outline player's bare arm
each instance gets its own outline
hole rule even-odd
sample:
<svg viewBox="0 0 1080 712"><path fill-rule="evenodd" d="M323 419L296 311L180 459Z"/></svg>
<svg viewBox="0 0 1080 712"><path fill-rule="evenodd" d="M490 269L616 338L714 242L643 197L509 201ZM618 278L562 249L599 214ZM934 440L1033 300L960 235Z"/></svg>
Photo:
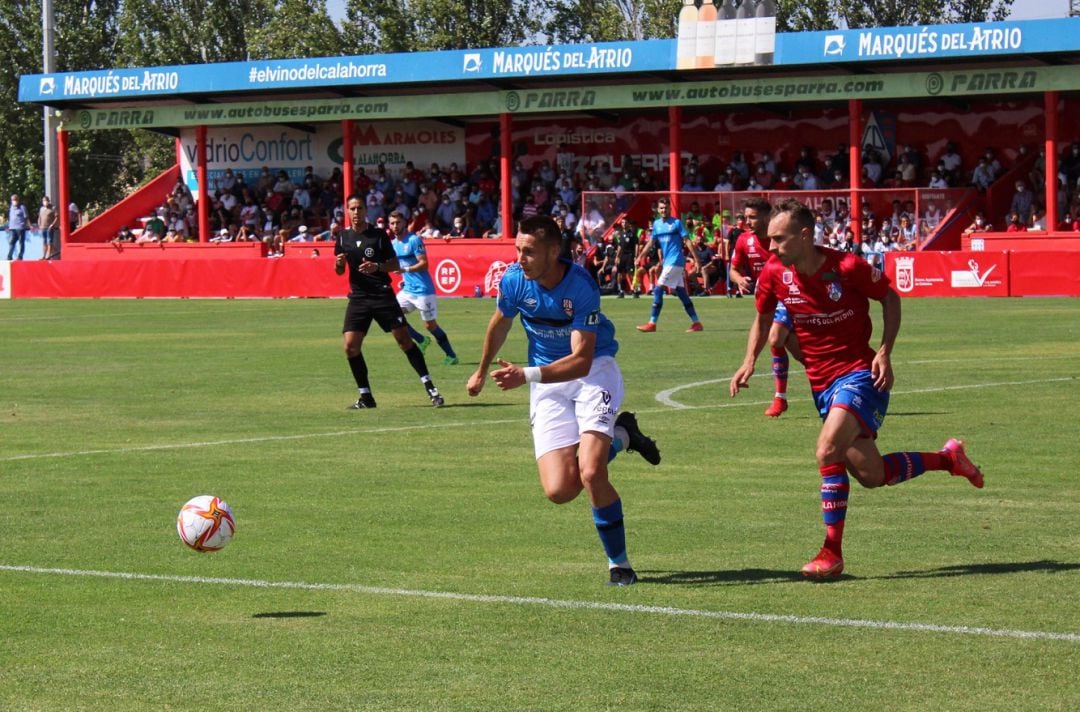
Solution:
<svg viewBox="0 0 1080 712"><path fill-rule="evenodd" d="M736 267L733 264L729 269L729 274L730 280L734 283L741 293L748 293L751 283L750 277L744 274Z"/></svg>
<svg viewBox="0 0 1080 712"><path fill-rule="evenodd" d="M758 314L756 318L752 323L748 334L747 349L743 363L733 376L729 385L729 393L731 397L735 397L741 389L749 387L749 380L755 369L756 361L766 342L773 316L772 312L764 314Z"/></svg>
<svg viewBox="0 0 1080 712"><path fill-rule="evenodd" d="M890 390L894 384L895 378L891 364L891 354L901 325L901 298L891 287L882 301L883 327L883 332L881 344L875 355L871 365L871 373L874 379L875 388L885 391Z"/></svg>
<svg viewBox="0 0 1080 712"><path fill-rule="evenodd" d="M588 375L591 368L595 349L596 333L574 329L571 333L571 353L566 356L540 368L540 383L554 383L570 381ZM492 372L491 376L503 391L519 387L526 383L525 368L499 358L500 368Z"/></svg>
<svg viewBox="0 0 1080 712"><path fill-rule="evenodd" d="M482 390L488 369L504 343L513 323L513 319L505 316L497 307L487 328L480 362L477 369L469 379L467 385L467 390L470 396L477 396Z"/></svg>
<svg viewBox="0 0 1080 712"><path fill-rule="evenodd" d="M428 266L428 259L426 253L417 254L417 261L415 265L400 268L400 272L404 273L407 272L419 272L427 270Z"/></svg>

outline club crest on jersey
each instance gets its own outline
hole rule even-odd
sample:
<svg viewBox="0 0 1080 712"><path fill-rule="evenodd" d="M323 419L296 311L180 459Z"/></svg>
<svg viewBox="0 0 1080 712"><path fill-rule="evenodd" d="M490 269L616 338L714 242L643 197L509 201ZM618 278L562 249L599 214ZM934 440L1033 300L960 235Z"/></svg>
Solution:
<svg viewBox="0 0 1080 712"><path fill-rule="evenodd" d="M562 308L565 314L566 313L568 317L572 317L574 313L574 309L572 300L568 298L564 298L562 301Z"/></svg>
<svg viewBox="0 0 1080 712"><path fill-rule="evenodd" d="M839 301L842 296L842 290L840 284L837 282L829 282L828 285L827 291L829 298L833 301Z"/></svg>
<svg viewBox="0 0 1080 712"><path fill-rule="evenodd" d="M782 281L784 285L789 285L793 284L793 273L789 270L785 270L782 275Z"/></svg>

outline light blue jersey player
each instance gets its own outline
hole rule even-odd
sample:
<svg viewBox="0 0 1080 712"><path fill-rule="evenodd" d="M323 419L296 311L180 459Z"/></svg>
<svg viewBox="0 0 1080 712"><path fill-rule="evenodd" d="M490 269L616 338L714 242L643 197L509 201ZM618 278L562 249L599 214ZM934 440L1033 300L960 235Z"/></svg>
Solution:
<svg viewBox="0 0 1080 712"><path fill-rule="evenodd" d="M584 489L591 500L594 521L608 560L610 585L626 586L638 580L627 556L621 499L608 478L608 463L620 450L635 451L655 466L661 459L655 442L640 431L633 413L619 411L623 396L623 380L615 358L618 347L611 322L601 313L598 285L585 269L559 257L561 245L560 230L551 217L539 216L523 220L516 240L517 262L507 269L500 284L496 310L487 327L480 364L467 383L470 396L478 396L488 376L488 370L505 342L516 317L520 316L528 341L528 367L522 367L500 358L490 376L503 391L530 384L530 415L537 466L546 497L558 504L570 502Z"/></svg>
<svg viewBox="0 0 1080 712"><path fill-rule="evenodd" d="M657 216L652 225L652 239L656 244L662 256L662 270L653 288L653 302L649 322L636 327L638 331L649 333L655 332L662 307L665 287L671 289L680 300L691 320L688 332L698 332L704 330L685 287L685 250L688 246L688 232L680 219L670 216L670 202L664 197L657 201Z"/></svg>
<svg viewBox="0 0 1080 712"><path fill-rule="evenodd" d="M429 271L427 254L423 240L417 235L408 231L406 220L401 213L393 211L388 219L393 238L392 243L399 262L402 282L397 296L397 300L404 314L419 311L426 328L435 338L445 353L444 365L458 364L458 358L445 332L437 323L437 303L435 286ZM406 322L410 337L417 343L423 353L431 342L431 337L423 335Z"/></svg>

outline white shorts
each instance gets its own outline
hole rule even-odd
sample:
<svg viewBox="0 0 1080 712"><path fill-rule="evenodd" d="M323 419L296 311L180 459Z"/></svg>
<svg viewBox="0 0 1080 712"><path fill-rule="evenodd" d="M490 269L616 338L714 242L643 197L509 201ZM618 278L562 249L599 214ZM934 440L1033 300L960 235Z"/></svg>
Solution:
<svg viewBox="0 0 1080 712"><path fill-rule="evenodd" d="M548 452L580 443L582 433L592 431L611 437L614 433L615 420L624 395L621 372L613 356L595 357L588 376L567 382L530 384L530 421L533 433L535 458L539 458Z"/></svg>
<svg viewBox="0 0 1080 712"><path fill-rule="evenodd" d="M675 289L679 287L685 287L684 272L684 268L680 266L665 266L657 280L656 285Z"/></svg>
<svg viewBox="0 0 1080 712"><path fill-rule="evenodd" d="M417 295L402 291L397 293L397 301L403 312L406 315L414 311L419 310L421 317L424 321L435 321L437 316L437 301L435 295Z"/></svg>

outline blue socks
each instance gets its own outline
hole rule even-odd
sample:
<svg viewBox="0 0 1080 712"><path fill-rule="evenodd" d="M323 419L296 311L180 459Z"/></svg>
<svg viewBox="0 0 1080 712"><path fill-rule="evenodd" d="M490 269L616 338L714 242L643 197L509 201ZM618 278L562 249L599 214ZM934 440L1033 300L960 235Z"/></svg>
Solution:
<svg viewBox="0 0 1080 712"><path fill-rule="evenodd" d="M686 312L691 319L692 322L698 322L699 320L694 307L685 287L681 286L675 290L675 295L679 298Z"/></svg>
<svg viewBox="0 0 1080 712"><path fill-rule="evenodd" d="M448 357L456 358L456 354L453 349L445 332L441 327L437 327L431 332L439 345Z"/></svg>
<svg viewBox="0 0 1080 712"><path fill-rule="evenodd" d="M621 498L604 507L592 509L594 522L602 544L609 561L609 566L628 567L628 557L626 552L625 535Z"/></svg>

